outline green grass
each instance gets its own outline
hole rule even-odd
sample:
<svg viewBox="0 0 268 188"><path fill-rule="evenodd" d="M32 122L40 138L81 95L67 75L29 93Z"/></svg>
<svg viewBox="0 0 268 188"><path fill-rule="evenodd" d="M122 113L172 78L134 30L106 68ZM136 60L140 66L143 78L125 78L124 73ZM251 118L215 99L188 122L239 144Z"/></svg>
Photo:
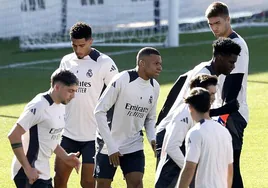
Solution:
<svg viewBox="0 0 268 188"><path fill-rule="evenodd" d="M268 168L266 162L268 158L268 137L266 136L268 131L266 118L268 113L268 102L267 98L268 82L268 69L267 60L268 38L249 38L247 41L250 51L250 60L248 84L248 101L250 112L250 120L248 126L245 131L244 142L244 146L241 158L241 167L245 188L263 188L268 187ZM49 88L49 77L53 70L44 69L49 67L56 68L60 62L52 62L54 63L34 66L41 68L40 70L20 68L12 69L0 69L0 82L1 86L0 99L0 146L1 150L0 161L0 185L5 188L14 187L14 185L10 178L10 167L13 154L6 136L22 111L26 103L34 97L36 93L43 92ZM170 88L175 80L183 71L191 68L202 61L210 60L211 54L211 44L196 45L198 46L160 49L163 60L163 71L159 79L161 86L161 91L158 106L158 110L160 109ZM23 62L47 59L60 58L65 54L71 52L71 49L51 50L44 50L24 52L19 51L18 45L18 41L14 40L8 41L0 41L0 50L1 59L0 66L16 62ZM146 139L145 140L146 164L144 179L144 187L147 188L153 187L155 164L155 159ZM112 57L120 69L126 69L134 67L136 53L129 53ZM182 43L189 41L199 41L214 40L213 36L209 33L201 33L199 34L189 34L180 36ZM268 28L246 28L238 32L243 36L251 36L255 34L267 34ZM113 185L114 188L119 188L126 187L120 169L118 169ZM69 183L69 187L79 187L79 175L73 173ZM126 48L103 48L97 48L104 52L118 51ZM51 169L53 166L53 157L51 160Z"/></svg>

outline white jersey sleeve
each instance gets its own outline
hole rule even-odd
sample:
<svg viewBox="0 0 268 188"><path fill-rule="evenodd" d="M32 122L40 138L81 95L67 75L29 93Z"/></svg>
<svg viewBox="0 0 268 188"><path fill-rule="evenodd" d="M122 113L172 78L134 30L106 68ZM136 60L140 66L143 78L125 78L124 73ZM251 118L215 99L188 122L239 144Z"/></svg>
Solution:
<svg viewBox="0 0 268 188"><path fill-rule="evenodd" d="M115 103L118 97L118 95L120 91L120 82L118 82L118 76L115 76L110 83L101 96L98 102L94 112L96 120L97 120L97 127L103 139L107 146L108 154L109 155L110 155L119 151L118 147L113 139L111 135L109 126L107 120L107 112Z"/></svg>
<svg viewBox="0 0 268 188"><path fill-rule="evenodd" d="M249 53L247 45L244 40L243 41L241 37L237 37L239 38L234 38L233 41L234 41L241 46L241 50L240 55L239 55L235 64L235 68L234 69L231 73L231 74L238 73L242 73L247 74L248 72L249 57Z"/></svg>
<svg viewBox="0 0 268 188"><path fill-rule="evenodd" d="M25 131L27 131L32 127L37 124L41 122L39 121L42 121L42 116L44 108L42 106L40 102L34 103L36 102L30 101L32 102L28 103L23 112L17 121L18 124L22 126Z"/></svg>
<svg viewBox="0 0 268 188"><path fill-rule="evenodd" d="M180 168L182 169L184 164L184 156L180 148L182 145L187 133L194 124L189 112L187 104L182 104L179 109L175 112L172 119L166 128L166 134L164 140L164 147L165 151Z"/></svg>
<svg viewBox="0 0 268 188"><path fill-rule="evenodd" d="M200 158L201 153L201 149L202 139L201 134L195 129L193 129L194 127L187 133L185 144L186 144L186 150L185 161L193 162L194 163L198 163ZM197 126L199 125L194 125Z"/></svg>
<svg viewBox="0 0 268 188"><path fill-rule="evenodd" d="M159 92L160 88L158 83L156 82L154 82L154 84L157 89L155 90L156 96L156 100L154 100L154 104L152 108L148 114L145 120L145 124L144 125L146 132L147 137L150 143L151 143L151 141L156 139L155 136L155 131L156 115L156 111L157 103L159 95Z"/></svg>
<svg viewBox="0 0 268 188"><path fill-rule="evenodd" d="M104 55L106 56L102 57L104 63L103 64L101 68L101 72L105 74L106 75L103 75L105 85L108 86L108 85L114 76L115 75L118 73L118 69L116 65L112 59L108 56Z"/></svg>

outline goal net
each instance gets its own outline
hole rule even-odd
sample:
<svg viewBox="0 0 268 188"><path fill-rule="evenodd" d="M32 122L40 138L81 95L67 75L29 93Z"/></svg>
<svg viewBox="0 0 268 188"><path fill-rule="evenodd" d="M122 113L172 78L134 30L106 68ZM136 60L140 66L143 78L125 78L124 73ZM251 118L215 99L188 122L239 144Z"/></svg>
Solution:
<svg viewBox="0 0 268 188"><path fill-rule="evenodd" d="M188 1L178 0L178 7L172 7L168 5L172 0L68 0L18 0L14 1L4 0L0 0L0 25L2 26L0 32L0 38L20 37L20 47L24 49L55 48L70 47L69 28L78 21L82 21L91 25L93 31L94 45L127 46L143 46L148 45L152 46L167 45L168 28L172 28L169 22L169 14L172 8L177 8L179 13L177 18L175 24L179 29L179 34L184 33L203 32L209 30L204 14L207 6L215 0L194 0ZM246 1L244 0L223 0L229 7L233 26L266 26L268 22L268 0L262 0Z"/></svg>

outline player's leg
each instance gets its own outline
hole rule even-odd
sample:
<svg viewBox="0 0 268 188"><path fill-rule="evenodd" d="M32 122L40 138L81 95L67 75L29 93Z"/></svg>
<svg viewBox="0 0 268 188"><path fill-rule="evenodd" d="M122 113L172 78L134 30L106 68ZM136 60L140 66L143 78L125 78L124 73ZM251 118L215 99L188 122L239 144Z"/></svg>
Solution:
<svg viewBox="0 0 268 188"><path fill-rule="evenodd" d="M228 129L232 137L233 147L233 152L234 160L233 165L234 169L233 174L233 183L232 187L235 188L243 188L243 182L240 170L240 157L242 148L243 140L244 129L246 128L247 124L247 123L244 119L240 114L239 112L235 112L235 113L230 114L227 120L226 128Z"/></svg>
<svg viewBox="0 0 268 188"><path fill-rule="evenodd" d="M243 184L242 178L240 170L240 158L241 150L234 150L233 154L234 156L233 168L234 168L233 180L233 184L232 187L235 188L242 188L244 187Z"/></svg>
<svg viewBox="0 0 268 188"><path fill-rule="evenodd" d="M114 167L110 164L108 155L97 152L95 159L94 176L96 180L96 188L110 188L116 171L116 168Z"/></svg>
<svg viewBox="0 0 268 188"><path fill-rule="evenodd" d="M73 168L69 166L62 160L58 157L56 155L55 162L55 167L54 186L56 188L67 188L67 185L69 177L73 169ZM68 153L80 151L79 150L80 147L79 142L77 142L64 136L63 137L61 143L61 145L65 150Z"/></svg>
<svg viewBox="0 0 268 188"><path fill-rule="evenodd" d="M86 141L81 149L82 161L81 179L80 183L81 187L86 188L95 188L95 178L93 177L94 167L95 146L95 141L88 141L87 143Z"/></svg>
<svg viewBox="0 0 268 188"><path fill-rule="evenodd" d="M143 177L145 164L145 160L144 151L142 150L128 154L126 154L121 157L120 158L120 165L127 183L127 188L143 188Z"/></svg>
<svg viewBox="0 0 268 188"><path fill-rule="evenodd" d="M156 134L156 159L157 157L156 163L156 167L157 167L160 160L161 153L162 149L162 146L166 130L165 129Z"/></svg>
<svg viewBox="0 0 268 188"><path fill-rule="evenodd" d="M157 181L156 180L155 188L162 188L175 187L175 186L177 183L178 178L181 170L177 164L176 164L168 155L164 165L163 166L161 170L161 172Z"/></svg>

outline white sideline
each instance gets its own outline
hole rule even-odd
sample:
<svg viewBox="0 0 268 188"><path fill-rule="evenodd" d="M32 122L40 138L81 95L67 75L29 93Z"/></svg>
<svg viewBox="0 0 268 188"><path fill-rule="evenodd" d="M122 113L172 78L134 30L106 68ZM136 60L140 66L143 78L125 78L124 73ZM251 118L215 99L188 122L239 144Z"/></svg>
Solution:
<svg viewBox="0 0 268 188"><path fill-rule="evenodd" d="M28 62L22 62L7 64L9 65L0 66L0 71L1 69L5 69L21 67L32 65L45 64L46 64L54 62L60 62L61 59L56 58L56 59L41 60ZM110 56L115 55L120 55L135 52L137 52L138 49L134 49L130 50L126 50L117 52L109 52L104 54L106 54ZM209 44L213 41L200 41L202 42L190 43L180 45L180 47L189 46L196 46L204 44ZM268 37L268 34L262 34L264 35L260 35L244 37L244 39L251 39L264 38ZM170 70L169 72L174 72Z"/></svg>

